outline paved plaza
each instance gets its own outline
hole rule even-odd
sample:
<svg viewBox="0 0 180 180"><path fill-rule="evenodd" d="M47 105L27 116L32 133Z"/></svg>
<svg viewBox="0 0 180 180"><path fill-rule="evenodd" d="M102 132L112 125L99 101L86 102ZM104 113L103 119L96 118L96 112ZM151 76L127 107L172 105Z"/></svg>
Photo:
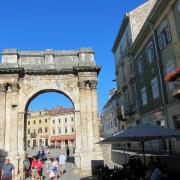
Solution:
<svg viewBox="0 0 180 180"><path fill-rule="evenodd" d="M94 180L98 178L94 177L84 177L76 175L75 172L74 157L72 152L72 148L70 151L70 156L68 160L66 161L65 168L65 173L62 175L58 174L61 176L57 179L64 180L85 180L94 179ZM50 149L50 154L46 154L48 158L60 157L59 156L61 151L65 151L65 149ZM38 151L37 149L32 149L27 151L28 152L28 156L31 157L37 155ZM29 180L32 178L28 178L25 180Z"/></svg>

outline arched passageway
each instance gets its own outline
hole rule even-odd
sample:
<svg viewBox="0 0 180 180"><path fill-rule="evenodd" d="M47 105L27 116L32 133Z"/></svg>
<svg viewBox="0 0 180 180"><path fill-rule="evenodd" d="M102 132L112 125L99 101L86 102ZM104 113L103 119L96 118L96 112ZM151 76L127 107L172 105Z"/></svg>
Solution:
<svg viewBox="0 0 180 180"><path fill-rule="evenodd" d="M56 51L52 50L38 51L17 51L16 49L4 50L2 53L2 65L0 65L0 102L1 100L0 109L1 119L0 126L1 130L0 143L0 148L8 152L8 155L11 159L18 167L19 171L22 171L22 161L24 157L24 150L25 118L27 114L26 110L30 101L39 94L46 91L54 91L63 93L71 100L74 106L75 129L79 129L76 132L76 143L75 162L76 168L82 172L91 173L91 164L92 160L97 160L102 159L102 154L98 144L94 144L99 141L99 123L97 97L97 76L101 68L95 65L93 49L85 48L84 49L68 51Z"/></svg>

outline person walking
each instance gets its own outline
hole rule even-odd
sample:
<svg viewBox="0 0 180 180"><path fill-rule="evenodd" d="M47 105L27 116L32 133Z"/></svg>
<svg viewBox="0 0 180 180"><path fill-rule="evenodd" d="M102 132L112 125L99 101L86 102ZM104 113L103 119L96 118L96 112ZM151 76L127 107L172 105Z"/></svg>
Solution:
<svg viewBox="0 0 180 180"><path fill-rule="evenodd" d="M59 163L57 159L58 158L54 158L54 160L52 164L52 171L54 175L54 179L57 180L58 178L58 171Z"/></svg>
<svg viewBox="0 0 180 180"><path fill-rule="evenodd" d="M1 179L4 180L15 180L15 168L13 164L11 163L9 158L6 158L5 160L5 164L3 166L2 170L2 174Z"/></svg>
<svg viewBox="0 0 180 180"><path fill-rule="evenodd" d="M26 180L27 177L29 177L30 166L30 162L27 156L25 156L25 159L23 161L23 176Z"/></svg>
<svg viewBox="0 0 180 180"><path fill-rule="evenodd" d="M51 177L50 176L51 171L52 167L52 163L50 159L51 158L48 158L45 163L45 173L46 179L50 180Z"/></svg>
<svg viewBox="0 0 180 180"><path fill-rule="evenodd" d="M65 165L66 157L62 151L61 152L61 153L59 157L59 168L61 175L63 175L65 170Z"/></svg>
<svg viewBox="0 0 180 180"><path fill-rule="evenodd" d="M37 171L39 175L39 179L42 180L42 175L43 167L43 163L41 159L39 157L38 160L36 164L37 166Z"/></svg>

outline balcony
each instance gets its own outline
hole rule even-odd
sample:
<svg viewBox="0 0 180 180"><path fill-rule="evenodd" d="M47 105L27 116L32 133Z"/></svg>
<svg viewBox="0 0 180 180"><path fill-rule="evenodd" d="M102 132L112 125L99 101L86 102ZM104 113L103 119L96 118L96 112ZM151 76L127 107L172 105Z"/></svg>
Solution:
<svg viewBox="0 0 180 180"><path fill-rule="evenodd" d="M37 136L37 134L35 133L31 133L30 136L32 138L36 138Z"/></svg>

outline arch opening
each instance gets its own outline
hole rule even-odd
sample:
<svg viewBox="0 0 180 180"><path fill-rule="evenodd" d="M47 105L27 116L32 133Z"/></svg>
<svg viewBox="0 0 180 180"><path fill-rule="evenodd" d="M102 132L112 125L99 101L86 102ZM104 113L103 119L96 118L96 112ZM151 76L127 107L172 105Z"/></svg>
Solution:
<svg viewBox="0 0 180 180"><path fill-rule="evenodd" d="M59 149L60 148L67 148L67 146L71 148L75 148L75 117L74 113L75 107L73 101L64 93L57 90L53 90L48 89L42 90L36 93L29 98L25 107L24 122L24 150L28 152L32 152L32 149L44 148L46 147Z"/></svg>

